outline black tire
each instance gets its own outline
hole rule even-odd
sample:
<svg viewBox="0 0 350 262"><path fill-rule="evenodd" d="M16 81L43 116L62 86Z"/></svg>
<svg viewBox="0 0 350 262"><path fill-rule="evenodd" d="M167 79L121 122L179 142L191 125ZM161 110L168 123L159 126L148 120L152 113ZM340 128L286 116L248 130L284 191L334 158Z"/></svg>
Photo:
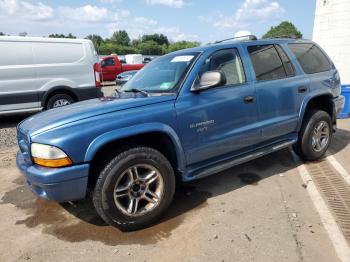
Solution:
<svg viewBox="0 0 350 262"><path fill-rule="evenodd" d="M321 159L327 151L332 139L333 134L332 121L330 115L324 111L319 111L313 110L308 112L303 121L301 129L299 133L299 137L297 143L293 145L293 149L296 154L300 156L303 160L308 161L313 161ZM312 138L315 128L323 121L328 124L329 134L329 138L326 144L320 151L316 151L312 144Z"/></svg>
<svg viewBox="0 0 350 262"><path fill-rule="evenodd" d="M147 227L157 221L168 207L173 199L175 188L175 177L173 169L168 160L158 151L154 149L146 147L135 147L122 152L116 155L100 173L94 188L92 199L97 212L105 222L124 231L132 231ZM117 205L114 199L115 187L118 181L129 168L135 165L139 165L143 164L151 166L157 169L162 178L163 192L157 205L147 213L134 216L123 213L121 209L117 207ZM128 201L130 199L128 195Z"/></svg>
<svg viewBox="0 0 350 262"><path fill-rule="evenodd" d="M70 104L74 103L75 102L74 98L67 94L57 94L50 97L51 98L47 101L46 108L47 110L50 109L54 108L55 103L60 100L65 100Z"/></svg>

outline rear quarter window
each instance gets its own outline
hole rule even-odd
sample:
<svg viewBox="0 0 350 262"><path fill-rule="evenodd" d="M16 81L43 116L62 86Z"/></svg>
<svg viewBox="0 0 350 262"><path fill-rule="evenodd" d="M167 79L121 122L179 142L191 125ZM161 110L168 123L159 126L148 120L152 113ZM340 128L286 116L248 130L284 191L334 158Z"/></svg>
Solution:
<svg viewBox="0 0 350 262"><path fill-rule="evenodd" d="M288 44L288 46L293 53L296 57L299 63L306 74L311 74L328 71L332 68L331 64L329 60L323 52L315 45L311 43L298 43L296 44Z"/></svg>
<svg viewBox="0 0 350 262"><path fill-rule="evenodd" d="M85 56L84 51L83 44L79 43L65 43L43 42L33 42L33 51L34 55L35 63L40 64L49 64L72 63L77 62Z"/></svg>

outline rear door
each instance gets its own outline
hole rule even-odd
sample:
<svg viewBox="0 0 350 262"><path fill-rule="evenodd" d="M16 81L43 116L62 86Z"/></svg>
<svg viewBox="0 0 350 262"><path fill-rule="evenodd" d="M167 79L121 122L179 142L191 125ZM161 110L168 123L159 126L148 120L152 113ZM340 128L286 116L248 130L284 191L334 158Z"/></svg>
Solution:
<svg viewBox="0 0 350 262"><path fill-rule="evenodd" d="M287 45L288 46L297 59L305 74L309 77L310 81L310 86L311 90L318 90L316 89L325 90L339 87L340 82L339 75L336 69L332 63L319 47L313 43L292 43Z"/></svg>
<svg viewBox="0 0 350 262"><path fill-rule="evenodd" d="M39 101L38 88L35 81L36 79L35 75L32 48L32 43L30 42L10 40L2 40L0 43L0 111L4 111L21 109L36 108L40 107L41 105Z"/></svg>
<svg viewBox="0 0 350 262"><path fill-rule="evenodd" d="M247 50L250 57L253 72L255 72L255 86L257 94L258 107L259 111L259 124L261 127L262 137L262 141L275 140L275 139L294 132L297 130L299 112L302 100L299 96L303 96L308 92L309 80L305 75L297 73L295 66L291 63L290 59L281 45L269 44L264 45L248 45Z"/></svg>
<svg viewBox="0 0 350 262"><path fill-rule="evenodd" d="M39 87L42 95L47 91L48 91L52 88L59 87L68 87L73 88L86 87L90 87L94 85L93 63L89 61L89 50L84 50L83 44L78 42L69 42L65 41L59 42L55 42L51 41L39 41L33 42L33 49L34 61L36 65L35 69L37 86Z"/></svg>

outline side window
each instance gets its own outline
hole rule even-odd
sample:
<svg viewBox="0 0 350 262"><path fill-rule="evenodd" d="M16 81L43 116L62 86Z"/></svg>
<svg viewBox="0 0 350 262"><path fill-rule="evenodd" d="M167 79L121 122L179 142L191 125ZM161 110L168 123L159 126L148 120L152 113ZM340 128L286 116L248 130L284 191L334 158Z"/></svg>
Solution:
<svg viewBox="0 0 350 262"><path fill-rule="evenodd" d="M103 66L114 66L115 65L114 60L113 58L109 58L103 61Z"/></svg>
<svg viewBox="0 0 350 262"><path fill-rule="evenodd" d="M331 64L330 62L323 52L315 45L310 43L311 44L305 43L306 44L301 43L297 43L295 44L288 44L289 47L296 57L299 62L305 73L310 74L311 74L328 71L331 70Z"/></svg>
<svg viewBox="0 0 350 262"><path fill-rule="evenodd" d="M200 69L199 76L208 71L213 71L218 70L224 73L227 81L225 86L232 85L236 85L240 84L245 83L246 80L242 62L237 49L227 49L225 50L221 50L214 53L207 59Z"/></svg>
<svg viewBox="0 0 350 262"><path fill-rule="evenodd" d="M277 45L275 46L279 54L283 64L287 77L290 77L295 76L295 70L289 58L285 52L282 48L281 46Z"/></svg>
<svg viewBox="0 0 350 262"><path fill-rule="evenodd" d="M274 45L259 45L257 46L248 46L248 50L254 69L257 81L261 81L281 79L286 77L286 73L283 64L279 55Z"/></svg>

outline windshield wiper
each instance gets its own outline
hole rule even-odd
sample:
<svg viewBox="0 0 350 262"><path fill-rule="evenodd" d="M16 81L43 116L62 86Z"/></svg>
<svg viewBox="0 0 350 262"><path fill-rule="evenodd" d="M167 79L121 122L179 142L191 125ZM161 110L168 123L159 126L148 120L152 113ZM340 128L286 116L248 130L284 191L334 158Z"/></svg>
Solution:
<svg viewBox="0 0 350 262"><path fill-rule="evenodd" d="M122 90L125 92L129 92L140 93L147 97L149 96L149 93L143 90L142 90L135 88L131 88L133 89Z"/></svg>

